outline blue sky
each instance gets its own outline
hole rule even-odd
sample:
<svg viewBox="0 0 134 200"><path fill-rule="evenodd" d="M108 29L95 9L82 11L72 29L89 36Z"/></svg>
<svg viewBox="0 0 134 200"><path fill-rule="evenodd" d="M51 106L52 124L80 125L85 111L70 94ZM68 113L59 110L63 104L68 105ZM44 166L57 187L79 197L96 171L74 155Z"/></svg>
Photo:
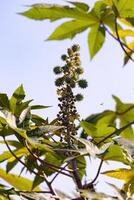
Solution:
<svg viewBox="0 0 134 200"><path fill-rule="evenodd" d="M54 41L45 41L52 31L61 23L60 21L52 23L48 21L33 21L17 14L17 13L27 9L24 5L30 5L41 1L33 0L12 0L14 1L7 0L1 1L0 12L1 25L0 46L0 68L1 72L0 85L0 92L4 92L11 95L14 89L15 89L22 83L28 95L27 98L31 98L35 100L34 102L38 104L51 105L53 107L41 112L42 116L52 119L56 116L57 110L57 98L55 90L54 81L55 76L52 71L54 66L63 64L59 57L66 52L66 48L70 47L72 44L79 43L81 47L81 59L85 70L85 74L84 78L88 79L89 88L82 92L85 94L85 100L77 106L82 118L94 113L102 111L106 109L114 109L114 102L111 96L112 94L116 95L125 102L134 102L134 81L133 77L134 73L134 65L131 61L125 68L122 68L123 62L123 53L118 43L108 36L107 35L106 42L102 49L92 61L90 61L89 56L87 42L87 31L77 36L74 40ZM43 1L41 2L60 3L64 3L58 0L48 1ZM91 2L86 0L85 2ZM95 2L92 0L91 3Z"/></svg>

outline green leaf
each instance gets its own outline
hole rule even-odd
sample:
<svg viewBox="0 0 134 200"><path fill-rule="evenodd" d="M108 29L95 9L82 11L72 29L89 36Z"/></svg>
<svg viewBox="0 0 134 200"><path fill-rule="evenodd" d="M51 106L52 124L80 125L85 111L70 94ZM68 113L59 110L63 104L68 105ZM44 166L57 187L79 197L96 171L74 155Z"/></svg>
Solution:
<svg viewBox="0 0 134 200"><path fill-rule="evenodd" d="M113 97L116 103L116 112L115 112L117 117L120 121L120 127L122 127L133 121L134 121L134 104L127 103L123 103L118 97L114 96ZM123 136L125 138L130 139L134 139L134 132L132 126L129 126L128 128L123 131L122 130L121 136Z"/></svg>
<svg viewBox="0 0 134 200"><path fill-rule="evenodd" d="M134 193L134 171L133 167L132 169L128 169L122 168L120 169L112 170L104 172L102 174L115 178L121 180L125 180L125 183L122 189L126 192L130 194L131 195L133 195Z"/></svg>
<svg viewBox="0 0 134 200"><path fill-rule="evenodd" d="M44 182L44 178L37 175L36 175L33 181L32 188L32 190L36 188L38 186L43 182Z"/></svg>
<svg viewBox="0 0 134 200"><path fill-rule="evenodd" d="M86 12L82 10L77 8L76 6L75 8L73 7L65 6L49 4L36 4L31 6L33 7L31 8L25 12L21 13L20 14L29 18L37 20L41 20L50 19L52 21L63 18L73 18L81 20L96 20L96 18L89 13L86 13Z"/></svg>
<svg viewBox="0 0 134 200"><path fill-rule="evenodd" d="M67 1L70 3L80 9L86 12L87 11L89 10L89 6L85 3L81 2L77 2Z"/></svg>
<svg viewBox="0 0 134 200"><path fill-rule="evenodd" d="M127 156L127 152L125 152L123 148L122 148L118 145L116 144L114 144L110 146L106 152L105 152L103 156L102 156L104 160L111 160L121 162L128 165L130 164L129 158L128 160Z"/></svg>
<svg viewBox="0 0 134 200"><path fill-rule="evenodd" d="M126 50L128 54L131 56L133 54L133 51L134 51L134 42L131 42L128 44L127 45L130 49L128 49ZM126 65L130 59L126 54L124 54L124 65ZM131 50L130 50L131 49Z"/></svg>
<svg viewBox="0 0 134 200"><path fill-rule="evenodd" d="M5 109L9 109L9 100L7 94L1 93L0 93L0 107L4 108Z"/></svg>
<svg viewBox="0 0 134 200"><path fill-rule="evenodd" d="M120 16L120 17L125 18L130 17L134 17L134 5L132 0L121 0L117 1L119 0L114 0L114 3L117 9Z"/></svg>
<svg viewBox="0 0 134 200"><path fill-rule="evenodd" d="M44 125L48 124L47 120L46 120L39 116L34 114L32 114L31 117L32 122L33 122L37 125Z"/></svg>
<svg viewBox="0 0 134 200"><path fill-rule="evenodd" d="M48 108L52 106L37 105L33 105L29 107L31 107L31 110L42 109Z"/></svg>
<svg viewBox="0 0 134 200"><path fill-rule="evenodd" d="M0 156L0 162L2 162L6 160L9 160L9 158L11 162L12 161L16 159L9 151L4 151ZM22 157L24 155L28 155L29 154L28 150L24 147L22 147L22 148L14 150L13 151L14 154L18 157Z"/></svg>
<svg viewBox="0 0 134 200"><path fill-rule="evenodd" d="M25 97L25 92L23 88L23 85L20 85L15 91L13 94L13 97L17 99L17 103L18 102L22 101Z"/></svg>
<svg viewBox="0 0 134 200"><path fill-rule="evenodd" d="M14 92L10 100L10 108L13 113L14 113L16 108L16 104L20 103L25 97L25 93L23 87L23 85L20 85Z"/></svg>
<svg viewBox="0 0 134 200"><path fill-rule="evenodd" d="M1 178L14 187L19 190L24 191L31 191L32 189L32 181L29 180L29 179L18 176L14 174L7 174L6 171L1 168L0 169L0 178ZM39 187L37 187L33 190L40 191Z"/></svg>
<svg viewBox="0 0 134 200"><path fill-rule="evenodd" d="M94 124L93 126L93 124L86 121L82 121L81 120L80 125L88 135L94 137L95 134L96 136L97 128L95 126Z"/></svg>
<svg viewBox="0 0 134 200"><path fill-rule="evenodd" d="M12 160L14 161L9 161L6 166L6 172L8 173L15 167L18 162L18 160Z"/></svg>
<svg viewBox="0 0 134 200"><path fill-rule="evenodd" d="M101 48L105 40L105 32L103 28L99 26L101 25L97 24L92 27L91 28L91 29L88 36L88 43L90 55L91 59L94 57Z"/></svg>
<svg viewBox="0 0 134 200"><path fill-rule="evenodd" d="M62 24L58 27L56 29L49 37L47 40L62 40L67 38L71 38L71 39L77 34L86 30L92 23L92 22L76 20L71 20L73 21L69 21Z"/></svg>

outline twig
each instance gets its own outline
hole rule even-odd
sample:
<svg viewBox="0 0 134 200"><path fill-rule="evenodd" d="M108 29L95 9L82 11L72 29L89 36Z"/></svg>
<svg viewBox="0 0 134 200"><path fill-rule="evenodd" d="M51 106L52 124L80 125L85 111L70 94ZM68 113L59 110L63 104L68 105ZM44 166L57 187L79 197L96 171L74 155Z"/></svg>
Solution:
<svg viewBox="0 0 134 200"><path fill-rule="evenodd" d="M114 135L119 133L123 131L133 124L134 124L134 121L131 122L124 126L119 129L117 129L112 133L107 136L95 144L98 145L100 144Z"/></svg>
<svg viewBox="0 0 134 200"><path fill-rule="evenodd" d="M95 177L91 182L84 185L83 184L83 189L91 188L89 187L92 186L97 179L100 173L101 168L103 163L103 160L101 160L99 167L97 171L97 173Z"/></svg>
<svg viewBox="0 0 134 200"><path fill-rule="evenodd" d="M4 135L2 135L5 143L10 153L24 166L30 171L34 174L43 178L47 185L50 190L51 194L55 195L55 193L52 187L50 182L48 181L46 176L45 175L45 174L42 175L38 173L33 170L29 169L29 168L24 162L19 159L11 149L6 140Z"/></svg>
<svg viewBox="0 0 134 200"><path fill-rule="evenodd" d="M72 178L72 176L71 175L64 172L62 170L69 172L69 170L68 170L63 167L59 167L50 163L47 162L41 159L35 154L32 152L27 143L27 141L25 141L25 144L27 149L32 156L37 160L44 165L50 166L48 167L55 171L57 171L57 172L62 174L66 176L68 176Z"/></svg>
<svg viewBox="0 0 134 200"><path fill-rule="evenodd" d="M107 33L117 41L119 42L117 37L112 34L107 27L103 24L102 25L103 27ZM126 44L121 41L119 41L123 44L122 45L126 47L129 51L134 52L134 50L132 49Z"/></svg>
<svg viewBox="0 0 134 200"><path fill-rule="evenodd" d="M51 185L60 173L61 175L62 170L61 168L52 179L51 181ZM66 166L69 164L67 164L63 167L66 168ZM74 178L71 176L70 176L70 177Z"/></svg>
<svg viewBox="0 0 134 200"><path fill-rule="evenodd" d="M19 162L28 169L28 170L34 174L44 178L44 176L42 176L42 175L38 173L33 170L29 169L29 167L20 159L16 156L16 155L11 149L6 140L4 135L3 134L3 138L6 145L10 153L15 157L18 162Z"/></svg>
<svg viewBox="0 0 134 200"><path fill-rule="evenodd" d="M115 30L118 41L121 47L124 52L128 57L128 58L134 62L134 60L129 54L124 47L124 46L121 41L120 38L118 31L117 22L117 18L115 18Z"/></svg>

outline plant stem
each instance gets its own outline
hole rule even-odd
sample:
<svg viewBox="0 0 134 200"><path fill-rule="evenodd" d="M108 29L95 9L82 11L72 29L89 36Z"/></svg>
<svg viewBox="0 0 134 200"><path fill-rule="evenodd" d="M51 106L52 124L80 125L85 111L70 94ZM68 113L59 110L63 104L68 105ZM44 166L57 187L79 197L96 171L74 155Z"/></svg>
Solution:
<svg viewBox="0 0 134 200"><path fill-rule="evenodd" d="M69 170L67 170L63 167L60 167L47 162L41 159L35 154L32 152L28 145L26 141L25 140L25 144L27 149L32 156L37 160L44 165L50 166L49 167L49 168L55 171L59 171L57 172L60 173L66 176L73 177L71 175L61 171L63 170L69 172Z"/></svg>
<svg viewBox="0 0 134 200"><path fill-rule="evenodd" d="M47 185L50 190L50 193L54 195L55 195L55 193L51 185L51 184L47 179L47 178L45 174L41 175L40 173L36 172L33 170L29 169L29 168L24 162L19 159L11 149L6 140L4 135L3 134L3 138L6 145L10 153L24 166L30 171L34 174L38 176L43 178Z"/></svg>
<svg viewBox="0 0 134 200"><path fill-rule="evenodd" d="M77 185L78 189L82 189L82 185L81 181L80 176L77 170L76 160L74 159L70 161L70 164L73 171L72 174L73 172L74 179Z"/></svg>
<svg viewBox="0 0 134 200"><path fill-rule="evenodd" d="M97 173L95 177L90 183L83 185L83 189L91 188L89 187L92 186L97 179L100 173L101 168L103 163L103 159L102 161L101 159L99 167L97 171Z"/></svg>
<svg viewBox="0 0 134 200"><path fill-rule="evenodd" d="M128 57L130 60L134 62L134 60L129 54L124 47L124 46L121 41L120 38L118 31L117 22L117 18L115 18L115 30L118 41L121 47L124 52Z"/></svg>
<svg viewBox="0 0 134 200"><path fill-rule="evenodd" d="M107 33L117 41L119 42L117 37L114 36L104 24L102 24L103 27ZM134 52L134 50L132 49L126 44L121 41L119 41L123 44L122 45L126 47L129 51Z"/></svg>

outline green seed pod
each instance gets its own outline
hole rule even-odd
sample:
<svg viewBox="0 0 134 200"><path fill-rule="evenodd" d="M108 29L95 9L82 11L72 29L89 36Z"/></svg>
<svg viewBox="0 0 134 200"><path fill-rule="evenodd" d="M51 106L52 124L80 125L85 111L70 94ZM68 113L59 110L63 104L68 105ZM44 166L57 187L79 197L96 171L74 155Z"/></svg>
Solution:
<svg viewBox="0 0 134 200"><path fill-rule="evenodd" d="M79 74L83 74L84 70L82 67L78 67L76 70L76 73Z"/></svg>
<svg viewBox="0 0 134 200"><path fill-rule="evenodd" d="M67 48L67 52L69 56L73 56L73 51L70 47L68 50Z"/></svg>
<svg viewBox="0 0 134 200"><path fill-rule="evenodd" d="M80 50L80 46L77 44L73 45L72 48L73 52L76 52Z"/></svg>
<svg viewBox="0 0 134 200"><path fill-rule="evenodd" d="M78 81L78 85L79 87L84 89L85 88L89 85L88 84L86 80L84 79L82 79Z"/></svg>
<svg viewBox="0 0 134 200"><path fill-rule="evenodd" d="M75 88L76 84L75 81L71 80L70 85L71 88Z"/></svg>
<svg viewBox="0 0 134 200"><path fill-rule="evenodd" d="M65 80L66 83L70 83L71 82L71 78L70 77L66 77Z"/></svg>
<svg viewBox="0 0 134 200"><path fill-rule="evenodd" d="M57 66L53 68L53 72L56 74L61 74L62 72L62 68L59 66Z"/></svg>
<svg viewBox="0 0 134 200"><path fill-rule="evenodd" d="M82 101L84 97L83 96L82 94L78 94L75 96L77 102L78 101Z"/></svg>
<svg viewBox="0 0 134 200"><path fill-rule="evenodd" d="M61 59L64 61L66 61L68 57L67 58L67 54L66 56L65 54L61 56Z"/></svg>
<svg viewBox="0 0 134 200"><path fill-rule="evenodd" d="M55 85L58 87L63 85L64 79L62 78L57 78L55 81Z"/></svg>

